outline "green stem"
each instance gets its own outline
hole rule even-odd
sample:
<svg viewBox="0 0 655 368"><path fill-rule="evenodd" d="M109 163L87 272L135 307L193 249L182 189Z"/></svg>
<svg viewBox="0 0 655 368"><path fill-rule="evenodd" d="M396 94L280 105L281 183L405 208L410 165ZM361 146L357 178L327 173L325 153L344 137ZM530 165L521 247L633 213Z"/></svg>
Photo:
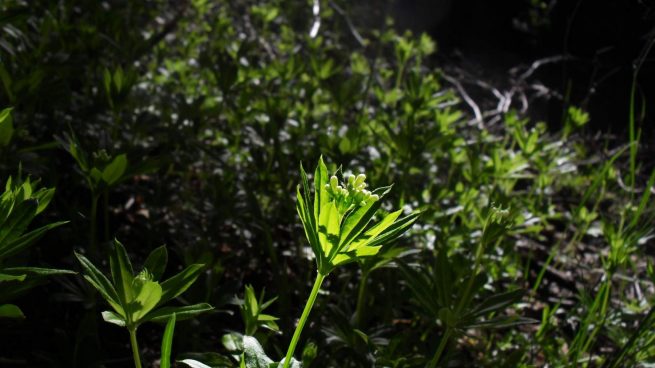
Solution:
<svg viewBox="0 0 655 368"><path fill-rule="evenodd" d="M303 328L307 320L315 301L325 276L320 273L318 273L313 287L304 309L301 316L293 336L286 355L283 368L289 368L295 349L300 337Z"/></svg>
<svg viewBox="0 0 655 368"><path fill-rule="evenodd" d="M437 365L446 346L450 337L451 332L451 328L447 328L443 336L442 337L437 350L435 354L430 362L427 366L429 368L435 368Z"/></svg>
<svg viewBox="0 0 655 368"><path fill-rule="evenodd" d="M136 368L142 368L139 352L138 343L136 337L136 328L134 327L132 328L128 328L130 335L130 339L133 356L134 361L135 365Z"/></svg>
<svg viewBox="0 0 655 368"><path fill-rule="evenodd" d="M366 294L365 292L366 288L366 284L368 276L368 272L363 271L361 277L359 286L357 303L356 308L355 325L361 328L362 322L363 309L365 304L365 298Z"/></svg>

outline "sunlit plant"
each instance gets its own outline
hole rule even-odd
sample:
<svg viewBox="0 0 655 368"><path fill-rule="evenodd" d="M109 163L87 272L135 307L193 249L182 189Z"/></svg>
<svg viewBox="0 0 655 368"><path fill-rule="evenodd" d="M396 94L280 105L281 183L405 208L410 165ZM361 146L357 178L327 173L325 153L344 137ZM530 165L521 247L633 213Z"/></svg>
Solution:
<svg viewBox="0 0 655 368"><path fill-rule="evenodd" d="M114 245L114 251L110 256L111 280L102 274L86 257L76 252L76 256L84 269L84 278L97 289L114 311L102 311L103 320L127 328L129 332L135 366L141 368L141 363L136 335L137 329L142 323L150 321L157 322L165 322L174 317L178 321L190 318L198 314L213 309L209 304L203 303L193 305L177 307L161 307L166 303L185 292L196 280L202 271L204 266L200 264L191 265L179 273L160 283L159 279L164 272L167 261L167 252L164 246L157 248L151 252L145 262L142 270L136 276L123 244L115 240Z"/></svg>
<svg viewBox="0 0 655 368"><path fill-rule="evenodd" d="M289 346L284 362L284 368L289 367L301 333L324 280L336 267L375 255L379 252L382 246L395 240L411 227L420 214L416 213L400 218L402 210L384 214L378 222L369 226L374 217L380 212L381 200L390 190L390 186L377 188L369 192L365 174L343 176L341 181L337 175L340 170L330 176L321 156L314 174L314 194L312 200L308 178L304 168L300 167L302 184L297 186L297 210L305 231L306 236L315 256L317 265L317 275L311 292Z"/></svg>

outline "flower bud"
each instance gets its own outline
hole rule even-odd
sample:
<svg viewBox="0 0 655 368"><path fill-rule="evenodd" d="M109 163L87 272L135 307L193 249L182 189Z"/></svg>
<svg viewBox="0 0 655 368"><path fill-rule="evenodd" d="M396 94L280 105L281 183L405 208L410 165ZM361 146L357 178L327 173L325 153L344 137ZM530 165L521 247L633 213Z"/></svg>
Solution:
<svg viewBox="0 0 655 368"><path fill-rule="evenodd" d="M354 187L357 188L361 187L363 183L364 187L365 187L365 185L366 175L364 174L359 174L356 178L354 183Z"/></svg>
<svg viewBox="0 0 655 368"><path fill-rule="evenodd" d="M337 177L333 175L330 179L330 185L332 189L332 190L336 191L339 186L338 179Z"/></svg>

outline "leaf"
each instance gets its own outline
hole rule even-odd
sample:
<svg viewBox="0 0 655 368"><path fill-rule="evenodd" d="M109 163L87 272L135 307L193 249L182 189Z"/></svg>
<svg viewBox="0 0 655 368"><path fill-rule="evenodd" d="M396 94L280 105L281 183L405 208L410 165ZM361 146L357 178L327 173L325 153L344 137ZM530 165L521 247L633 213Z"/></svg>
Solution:
<svg viewBox="0 0 655 368"><path fill-rule="evenodd" d="M137 296L133 289L134 279L134 274L132 266L126 251L123 245L118 240L114 240L114 250L110 255L110 266L113 282L115 288L121 304L125 306Z"/></svg>
<svg viewBox="0 0 655 368"><path fill-rule="evenodd" d="M265 353L262 347L257 340L257 339L251 336L243 336L244 360L247 368L268 368L271 363L274 361L268 357Z"/></svg>
<svg viewBox="0 0 655 368"><path fill-rule="evenodd" d="M522 289L515 290L503 293L497 294L487 298L473 309L465 318L470 317L477 317L492 312L496 312L520 301L525 293L526 292Z"/></svg>
<svg viewBox="0 0 655 368"><path fill-rule="evenodd" d="M244 351L243 342L243 335L236 333L229 333L222 336L221 341L226 350L231 353L240 353Z"/></svg>
<svg viewBox="0 0 655 368"><path fill-rule="evenodd" d="M18 253L32 245L44 235L48 231L55 228L68 223L68 221L62 221L49 224L24 234L7 244L0 244L0 258L8 257Z"/></svg>
<svg viewBox="0 0 655 368"><path fill-rule="evenodd" d="M177 322L178 321L186 320L194 317L199 314L213 310L214 307L206 303L193 304L195 305L183 306L165 307L154 310L142 319L143 322L148 321L161 323L166 321L175 313Z"/></svg>
<svg viewBox="0 0 655 368"><path fill-rule="evenodd" d="M314 218L319 218L319 214L322 207L328 200L328 195L325 186L329 181L327 168L323 160L322 156L319 157L319 162L315 170L314 179ZM309 192L306 192L306 195L309 195Z"/></svg>
<svg viewBox="0 0 655 368"><path fill-rule="evenodd" d="M176 316L174 312L169 319L165 329L162 341L161 351L160 368L170 368L171 364L170 360L175 323L176 323Z"/></svg>
<svg viewBox="0 0 655 368"><path fill-rule="evenodd" d="M160 304L162 304L178 296L188 289L197 279L204 268L204 264L192 264L181 272L161 283L162 293Z"/></svg>
<svg viewBox="0 0 655 368"><path fill-rule="evenodd" d="M25 274L19 275L12 275L8 274L0 273L0 282L14 281L18 281L20 282L25 280L26 276Z"/></svg>
<svg viewBox="0 0 655 368"><path fill-rule="evenodd" d="M318 225L318 231L319 241L323 252L330 260L338 252L339 234L341 217L337 208L334 202L326 202L320 210L320 215Z"/></svg>
<svg viewBox="0 0 655 368"><path fill-rule="evenodd" d="M0 147L8 146L11 141L14 132L13 121L11 113L13 108L4 108L0 113Z"/></svg>
<svg viewBox="0 0 655 368"><path fill-rule="evenodd" d="M119 181L125 172L127 167L127 158L125 154L120 154L113 159L111 163L106 166L102 172L102 180L109 186L111 186Z"/></svg>
<svg viewBox="0 0 655 368"><path fill-rule="evenodd" d="M192 368L213 368L200 362L192 359L185 359L177 362L185 364L188 366Z"/></svg>
<svg viewBox="0 0 655 368"><path fill-rule="evenodd" d="M391 226L398 217L403 210L399 210L388 214L379 222L357 238L349 246L349 250L357 250L357 248L362 247L368 245L381 233L386 229Z"/></svg>
<svg viewBox="0 0 655 368"><path fill-rule="evenodd" d="M156 306L157 306L162 296L162 288L158 282L148 280L143 281L136 277L133 287L135 297L127 306L130 313L132 322L135 323L139 322L145 316Z"/></svg>
<svg viewBox="0 0 655 368"><path fill-rule="evenodd" d="M86 274L84 275L85 279L93 285L101 294L105 299L119 314L124 315L124 310L120 303L118 296L114 287L110 282L105 275L100 272L88 259L75 251L75 255L82 266Z"/></svg>
<svg viewBox="0 0 655 368"><path fill-rule="evenodd" d="M35 267L14 267L10 268L7 268L2 271L11 274L24 273L30 276L48 276L70 274L76 274L76 272L70 270L58 269L43 268Z"/></svg>
<svg viewBox="0 0 655 368"><path fill-rule="evenodd" d="M340 247L346 246L354 239L362 233L381 205L381 200L376 201L371 201L364 206L360 207L352 213L346 216L340 235ZM389 192L391 186L380 188L383 189L379 195L380 199Z"/></svg>
<svg viewBox="0 0 655 368"><path fill-rule="evenodd" d="M38 206L36 212L37 216L39 214L47 208L55 194L55 188L40 190L34 194L34 198L36 198L38 202Z"/></svg>
<svg viewBox="0 0 655 368"><path fill-rule="evenodd" d="M3 257L6 250L11 242L18 238L26 229L35 216L38 203L34 198L17 203L9 214L9 216L0 227L0 257Z"/></svg>
<svg viewBox="0 0 655 368"><path fill-rule="evenodd" d="M409 230L416 220L417 220L421 213L419 211L418 213L414 213L394 222L393 224L380 233L370 242L367 245L372 247L384 245L389 243L393 241L401 236L408 230Z"/></svg>
<svg viewBox="0 0 655 368"><path fill-rule="evenodd" d="M523 317L517 316L501 316L486 321L475 323L470 324L461 327L470 328L506 328L513 327L526 324L536 324L540 321L530 318Z"/></svg>
<svg viewBox="0 0 655 368"><path fill-rule="evenodd" d="M0 305L0 318L22 318L20 319L26 318L20 309L20 308L15 305L11 304L3 304L5 305Z"/></svg>
<svg viewBox="0 0 655 368"><path fill-rule="evenodd" d="M292 368L302 368L302 364L294 358L292 356L291 361L289 367ZM284 364L285 358L283 358L277 366L277 368L282 368ZM271 366L275 367L275 363Z"/></svg>
<svg viewBox="0 0 655 368"><path fill-rule="evenodd" d="M110 311L103 311L101 314L103 318L104 321L117 325L121 327L125 327L126 325L125 319L121 316L114 312Z"/></svg>
<svg viewBox="0 0 655 368"><path fill-rule="evenodd" d="M168 258L167 251L166 247L162 245L151 252L148 256L144 264L143 268L152 274L154 280L159 280L163 274L165 270L167 263Z"/></svg>

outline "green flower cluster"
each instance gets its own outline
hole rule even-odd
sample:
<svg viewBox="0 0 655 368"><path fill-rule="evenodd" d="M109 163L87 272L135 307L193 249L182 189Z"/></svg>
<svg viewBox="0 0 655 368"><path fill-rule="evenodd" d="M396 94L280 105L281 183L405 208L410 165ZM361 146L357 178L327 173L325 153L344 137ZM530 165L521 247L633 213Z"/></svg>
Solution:
<svg viewBox="0 0 655 368"><path fill-rule="evenodd" d="M379 195L374 194L367 190L366 175L360 174L356 176L352 175L345 175L346 182L341 185L336 175L331 176L329 184L325 184L325 188L329 196L329 201L334 201L340 213L342 214L357 207L362 207L379 200L380 199Z"/></svg>

